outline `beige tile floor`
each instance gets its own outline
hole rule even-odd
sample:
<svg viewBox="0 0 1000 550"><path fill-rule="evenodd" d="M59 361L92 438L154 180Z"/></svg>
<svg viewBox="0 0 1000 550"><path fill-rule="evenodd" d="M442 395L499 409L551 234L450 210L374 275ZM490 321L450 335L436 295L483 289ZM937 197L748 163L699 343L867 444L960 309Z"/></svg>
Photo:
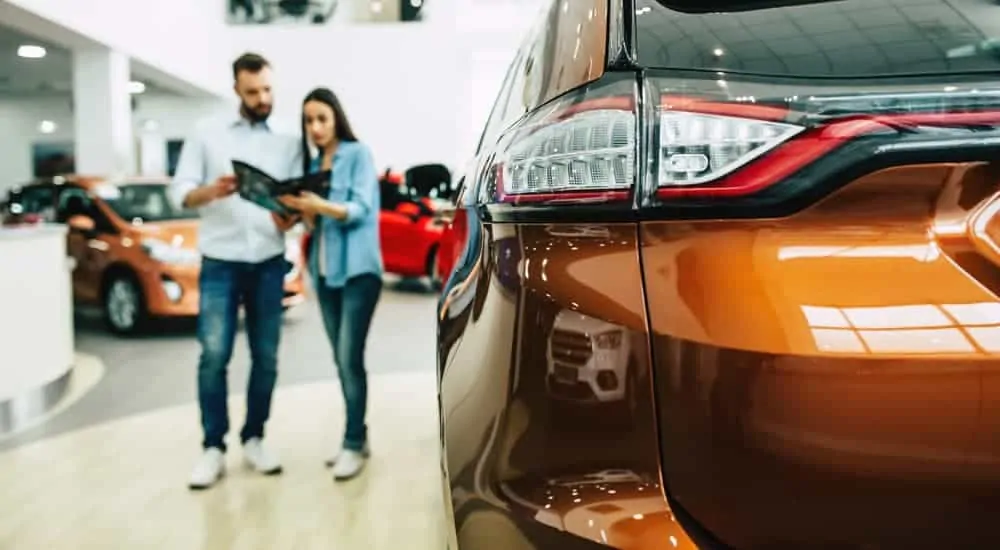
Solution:
<svg viewBox="0 0 1000 550"><path fill-rule="evenodd" d="M194 404L154 411L18 447L0 456L0 550L124 549L219 550L379 549L442 550L445 541L438 462L437 427L433 374L378 374L370 379L369 420L373 457L362 477L343 484L333 482L322 461L338 439L343 423L342 401L335 381L282 388L277 391L267 441L281 454L286 471L280 476L265 479L241 468L238 447L229 452L229 473L220 485L206 492L191 493L184 484L199 447L198 411ZM235 433L242 419L242 399L234 398L230 406Z"/></svg>

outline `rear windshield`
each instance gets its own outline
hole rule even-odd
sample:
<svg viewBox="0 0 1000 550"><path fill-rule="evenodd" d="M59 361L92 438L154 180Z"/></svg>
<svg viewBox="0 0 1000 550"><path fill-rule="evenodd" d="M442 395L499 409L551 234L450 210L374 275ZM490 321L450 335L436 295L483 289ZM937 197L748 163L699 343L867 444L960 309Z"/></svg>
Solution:
<svg viewBox="0 0 1000 550"><path fill-rule="evenodd" d="M636 0L636 21L637 59L640 65L653 68L688 69L790 77L837 78L857 78L992 72L1000 71L1000 0L815 0L784 7L752 7L726 12L726 2L717 3L719 12L695 13L686 8L691 2L664 0ZM713 5L713 0L702 0L705 6Z"/></svg>

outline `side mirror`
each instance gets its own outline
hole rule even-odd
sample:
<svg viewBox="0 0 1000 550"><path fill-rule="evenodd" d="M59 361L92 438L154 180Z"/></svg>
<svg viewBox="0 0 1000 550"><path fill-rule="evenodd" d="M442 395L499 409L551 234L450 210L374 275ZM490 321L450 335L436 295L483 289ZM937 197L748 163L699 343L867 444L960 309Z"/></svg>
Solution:
<svg viewBox="0 0 1000 550"><path fill-rule="evenodd" d="M71 217L67 220L67 224L71 230L77 231L85 234L89 234L95 231L96 227L95 221L91 217L83 215L76 215Z"/></svg>

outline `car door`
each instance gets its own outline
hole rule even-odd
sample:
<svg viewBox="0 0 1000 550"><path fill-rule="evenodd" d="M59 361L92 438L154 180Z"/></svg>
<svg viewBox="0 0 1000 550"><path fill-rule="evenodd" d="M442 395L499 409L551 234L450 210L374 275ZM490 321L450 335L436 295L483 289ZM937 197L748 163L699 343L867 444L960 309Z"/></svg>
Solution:
<svg viewBox="0 0 1000 550"><path fill-rule="evenodd" d="M109 262L108 254L112 248L107 240L107 231L102 231L102 217L86 190L78 186L70 184L62 187L59 192L56 210L56 221L66 225L71 217L82 215L94 219L95 230L85 231L69 227L67 237L67 253L76 263L73 273L72 280L75 299L81 301L95 301L100 298L101 282L104 268Z"/></svg>
<svg viewBox="0 0 1000 550"><path fill-rule="evenodd" d="M8 203L6 207L7 213L12 220L23 220L34 218L41 222L55 222L55 186L49 182L32 184L11 192L8 199Z"/></svg>

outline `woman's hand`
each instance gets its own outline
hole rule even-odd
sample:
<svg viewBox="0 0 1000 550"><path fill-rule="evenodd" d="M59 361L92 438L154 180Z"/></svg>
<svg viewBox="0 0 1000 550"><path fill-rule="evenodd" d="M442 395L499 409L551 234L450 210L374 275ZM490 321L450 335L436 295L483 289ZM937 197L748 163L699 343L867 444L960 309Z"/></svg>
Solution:
<svg viewBox="0 0 1000 550"><path fill-rule="evenodd" d="M302 221L308 230L313 230L316 225L316 214L312 213L302 213L301 215Z"/></svg>
<svg viewBox="0 0 1000 550"><path fill-rule="evenodd" d="M316 194L308 191L304 191L297 195L281 195L277 200L287 207L303 213L312 214L319 213L327 202Z"/></svg>
<svg viewBox="0 0 1000 550"><path fill-rule="evenodd" d="M347 209L343 204L335 203L326 200L312 192L304 191L297 195L285 195L277 198L282 204L305 215L323 215L338 220L344 220L347 216Z"/></svg>

